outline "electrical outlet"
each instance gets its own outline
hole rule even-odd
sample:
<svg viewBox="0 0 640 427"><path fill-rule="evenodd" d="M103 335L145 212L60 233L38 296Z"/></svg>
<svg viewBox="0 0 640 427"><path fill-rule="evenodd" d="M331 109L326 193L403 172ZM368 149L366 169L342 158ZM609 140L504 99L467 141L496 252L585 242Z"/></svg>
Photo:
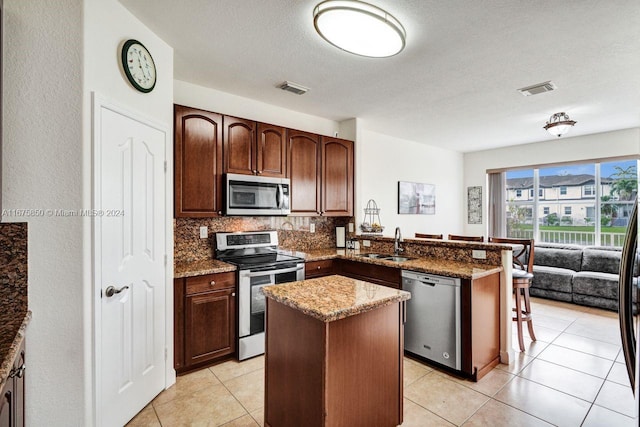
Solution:
<svg viewBox="0 0 640 427"><path fill-rule="evenodd" d="M310 223L310 231L311 233L315 233L316 231L315 223Z"/></svg>
<svg viewBox="0 0 640 427"><path fill-rule="evenodd" d="M365 247L370 247L371 245L370 241L368 240L363 240L362 242L362 246Z"/></svg>
<svg viewBox="0 0 640 427"><path fill-rule="evenodd" d="M352 223L348 223L348 231L349 233L353 233L354 231L354 224Z"/></svg>
<svg viewBox="0 0 640 427"><path fill-rule="evenodd" d="M201 226L200 229L200 238L204 238L203 239L208 237L208 227L206 226Z"/></svg>
<svg viewBox="0 0 640 427"><path fill-rule="evenodd" d="M486 251L484 250L472 250L472 258L477 259L486 259Z"/></svg>

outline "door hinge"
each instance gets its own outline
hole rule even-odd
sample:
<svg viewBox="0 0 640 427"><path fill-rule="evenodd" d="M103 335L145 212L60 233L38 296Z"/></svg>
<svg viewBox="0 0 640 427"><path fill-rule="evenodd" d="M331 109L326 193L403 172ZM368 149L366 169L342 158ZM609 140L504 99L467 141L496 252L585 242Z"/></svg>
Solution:
<svg viewBox="0 0 640 427"><path fill-rule="evenodd" d="M168 167L167 161L164 161L164 171L166 174Z"/></svg>
<svg viewBox="0 0 640 427"><path fill-rule="evenodd" d="M168 360L168 350L166 347L164 353L165 361Z"/></svg>
<svg viewBox="0 0 640 427"><path fill-rule="evenodd" d="M167 266L168 261L168 257L165 253L164 258L164 265Z"/></svg>

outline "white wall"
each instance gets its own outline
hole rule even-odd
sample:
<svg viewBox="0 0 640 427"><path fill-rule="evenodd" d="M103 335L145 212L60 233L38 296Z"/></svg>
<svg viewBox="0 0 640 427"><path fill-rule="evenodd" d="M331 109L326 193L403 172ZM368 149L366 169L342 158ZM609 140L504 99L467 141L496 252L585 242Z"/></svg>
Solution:
<svg viewBox="0 0 640 427"><path fill-rule="evenodd" d="M369 199L374 199L380 209L380 216L385 236L393 236L396 225L400 227L404 237L413 237L415 232L432 233L455 234L461 233L463 208L461 194L463 178L463 157L460 153L431 146L417 142L401 139L367 130L366 123L360 121L357 127L356 158L356 192L357 196L355 210L357 226L363 222L364 210ZM404 181L434 184L436 188L436 215L399 215L397 211L398 181Z"/></svg>
<svg viewBox="0 0 640 427"><path fill-rule="evenodd" d="M548 141L489 150L466 153L464 157L464 194L466 198L466 188L470 186L483 186L483 225L470 225L465 223L464 233L478 235L485 234L487 226L487 199L488 191L486 183L486 171L490 169L513 168L521 166L540 165L553 163L579 161L621 156L640 155L640 128L634 128L623 130L568 138L564 137Z"/></svg>
<svg viewBox="0 0 640 427"><path fill-rule="evenodd" d="M74 210L91 207L91 116L90 91L96 90L110 98L171 127L173 78L172 50L114 0L62 0L54 2L39 0L5 0L3 123L3 209L63 209ZM29 225L29 308L34 312L27 333L26 422L30 426L93 425L92 419L91 334L92 326L91 233L90 222L76 217L55 217L32 215L28 217L3 216L3 221L27 221ZM160 75L155 91L147 96L135 92L121 76L118 49L119 43L128 38L136 38L146 44L153 54Z"/></svg>
<svg viewBox="0 0 640 427"><path fill-rule="evenodd" d="M83 137L82 132L82 0L66 0L57 2L5 0L4 58L3 113L3 209L76 209L82 206ZM34 316L27 330L26 417L28 425L83 425L85 404L84 381L87 373L83 357L83 235L82 222L77 218L34 216L20 218L4 216L3 221L28 221L29 304Z"/></svg>
<svg viewBox="0 0 640 427"><path fill-rule="evenodd" d="M174 103L202 109L219 113L281 126L294 129L330 136L339 130L338 122L272 105L262 102L213 89L178 80L174 80Z"/></svg>

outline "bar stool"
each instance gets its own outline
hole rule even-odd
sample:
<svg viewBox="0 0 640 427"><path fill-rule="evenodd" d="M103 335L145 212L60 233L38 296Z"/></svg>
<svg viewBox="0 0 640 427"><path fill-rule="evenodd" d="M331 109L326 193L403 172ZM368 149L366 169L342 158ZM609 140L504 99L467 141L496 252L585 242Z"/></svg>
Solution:
<svg viewBox="0 0 640 427"><path fill-rule="evenodd" d="M443 239L443 235L441 234L431 234L415 233L415 237L418 238L440 239Z"/></svg>
<svg viewBox="0 0 640 427"><path fill-rule="evenodd" d="M532 341L536 341L535 334L533 328L533 321L531 309L529 290L533 278L534 244L534 239L501 238L490 237L488 242L501 243L513 245L513 260L512 281L513 290L515 294L515 317L512 319L517 322L519 346L521 351L525 351L523 336L522 323L527 321L528 330ZM524 302L524 307L522 307L522 299Z"/></svg>
<svg viewBox="0 0 640 427"><path fill-rule="evenodd" d="M484 242L484 236L471 236L457 235L449 234L448 236L448 240L473 241L471 242Z"/></svg>

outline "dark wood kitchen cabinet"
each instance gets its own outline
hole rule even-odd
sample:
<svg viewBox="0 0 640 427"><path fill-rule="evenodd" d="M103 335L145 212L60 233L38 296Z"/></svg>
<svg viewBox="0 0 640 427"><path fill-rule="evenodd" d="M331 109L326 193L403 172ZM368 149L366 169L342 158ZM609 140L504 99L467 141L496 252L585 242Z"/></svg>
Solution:
<svg viewBox="0 0 640 427"><path fill-rule="evenodd" d="M320 138L318 135L300 131L292 130L288 130L287 138L288 142L289 168L287 176L291 181L291 186L290 205L292 214L311 216L319 215L321 211L320 207L321 201L320 161L319 157L320 147Z"/></svg>
<svg viewBox="0 0 640 427"><path fill-rule="evenodd" d="M321 173L322 215L327 216L353 216L354 169L353 164L354 142L342 139L326 137L323 136L321 140Z"/></svg>
<svg viewBox="0 0 640 427"><path fill-rule="evenodd" d="M367 281L401 290L402 285L401 270L397 268L362 262L342 259L334 260L337 264L334 274L339 274L344 276Z"/></svg>
<svg viewBox="0 0 640 427"><path fill-rule="evenodd" d="M175 330L174 339L174 367L179 374L203 367L234 356L236 349L236 281L234 272L227 272L186 278L174 280L174 325Z"/></svg>
<svg viewBox="0 0 640 427"><path fill-rule="evenodd" d="M305 132L289 130L288 134L289 152L289 171L288 176L291 180L291 213L300 215L347 216L353 216L353 177L354 173L353 162L353 142L337 138L323 137Z"/></svg>
<svg viewBox="0 0 640 427"><path fill-rule="evenodd" d="M222 115L179 105L174 105L175 151L174 163L175 171L175 217L213 217L222 215L223 205L223 184L222 180L223 166L223 124Z"/></svg>
<svg viewBox="0 0 640 427"><path fill-rule="evenodd" d="M6 382L0 393L0 427L24 427L24 415L25 401L24 397L25 369L25 350L24 339L21 347L10 371Z"/></svg>
<svg viewBox="0 0 640 427"><path fill-rule="evenodd" d="M230 173L276 177L285 177L287 169L287 145L285 128L224 115L224 130L223 134L224 146L225 172Z"/></svg>

